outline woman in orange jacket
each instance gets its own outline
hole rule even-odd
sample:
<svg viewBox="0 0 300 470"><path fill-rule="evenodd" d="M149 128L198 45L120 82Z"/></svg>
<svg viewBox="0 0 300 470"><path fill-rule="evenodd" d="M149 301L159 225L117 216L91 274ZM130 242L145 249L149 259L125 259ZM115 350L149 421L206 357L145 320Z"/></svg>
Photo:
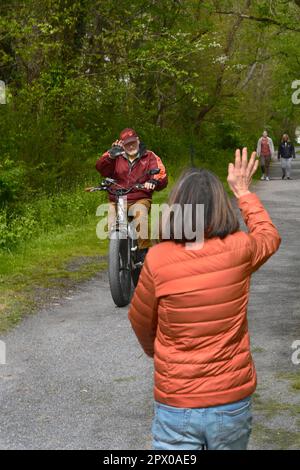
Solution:
<svg viewBox="0 0 300 470"><path fill-rule="evenodd" d="M205 447L209 449L246 449L251 431L251 397L256 387L256 373L251 355L247 319L247 310L251 275L279 249L281 238L258 197L249 191L251 180L258 167L255 152L248 161L246 148L242 154L237 150L234 164L229 165L227 181L235 196L250 233L240 232L238 218L220 180L210 171L198 169L190 169L185 172L174 187L169 200L170 205L179 204L183 210L185 204L191 204L195 211L198 204L204 204L204 245L200 248L195 244L195 250L190 248L191 240L182 235L179 239L174 232L174 219L170 226L170 237L149 250L129 311L129 319L140 343L147 355L154 358L155 376L154 392L155 402L155 413L152 428L154 450L193 450Z"/></svg>

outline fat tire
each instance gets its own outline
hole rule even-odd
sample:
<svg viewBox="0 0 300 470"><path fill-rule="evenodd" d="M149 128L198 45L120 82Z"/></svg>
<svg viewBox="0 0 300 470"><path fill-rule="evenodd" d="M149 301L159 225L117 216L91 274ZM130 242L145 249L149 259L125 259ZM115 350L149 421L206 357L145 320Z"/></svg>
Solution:
<svg viewBox="0 0 300 470"><path fill-rule="evenodd" d="M129 304L132 295L131 282L130 264L128 264L128 254L129 246L128 239L122 239L120 236L120 232L116 231L111 234L109 246L109 266L108 270L110 290L114 303L119 307L123 307ZM123 262L123 268L126 263L129 271L120 271Z"/></svg>

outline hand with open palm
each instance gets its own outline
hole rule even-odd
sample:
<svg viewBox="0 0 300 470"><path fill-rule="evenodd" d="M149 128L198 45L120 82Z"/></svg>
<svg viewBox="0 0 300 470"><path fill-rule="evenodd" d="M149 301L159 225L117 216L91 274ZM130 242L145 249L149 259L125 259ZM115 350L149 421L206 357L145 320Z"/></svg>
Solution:
<svg viewBox="0 0 300 470"><path fill-rule="evenodd" d="M249 189L253 176L257 170L259 162L256 158L256 152L253 152L248 163L248 155L247 148L243 148L242 157L240 150L236 150L235 157L235 163L230 163L228 169L228 174L227 181L231 189L237 198L238 198L246 194L250 193Z"/></svg>

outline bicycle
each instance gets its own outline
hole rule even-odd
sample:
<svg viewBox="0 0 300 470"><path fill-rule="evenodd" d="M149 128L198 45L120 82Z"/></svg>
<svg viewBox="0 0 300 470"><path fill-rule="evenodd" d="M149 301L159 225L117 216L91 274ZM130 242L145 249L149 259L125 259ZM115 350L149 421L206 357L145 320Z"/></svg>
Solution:
<svg viewBox="0 0 300 470"><path fill-rule="evenodd" d="M127 211L125 205L125 196L134 189L143 189L145 185L137 182L129 188L124 188L119 185L115 179L110 178L106 178L101 182L99 187L85 188L86 192L103 191L108 192L116 197L116 220L110 231L109 253L108 272L110 289L113 300L117 307L123 307L128 305L131 299L134 289L138 282L139 276L143 265L143 261L139 260L139 250L137 240L137 236L134 221L128 222ZM160 168L150 170L142 175L138 180L147 175L154 175L160 173ZM156 180L150 178L150 182L156 184ZM117 189L112 188L117 186Z"/></svg>

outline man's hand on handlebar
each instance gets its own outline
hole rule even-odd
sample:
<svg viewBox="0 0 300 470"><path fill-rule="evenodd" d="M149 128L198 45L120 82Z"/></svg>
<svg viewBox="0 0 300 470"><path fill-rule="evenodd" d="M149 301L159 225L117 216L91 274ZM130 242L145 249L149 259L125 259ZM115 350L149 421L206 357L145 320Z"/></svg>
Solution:
<svg viewBox="0 0 300 470"><path fill-rule="evenodd" d="M144 185L145 189L150 190L154 190L156 186L157 185L149 181L147 182L145 182Z"/></svg>

